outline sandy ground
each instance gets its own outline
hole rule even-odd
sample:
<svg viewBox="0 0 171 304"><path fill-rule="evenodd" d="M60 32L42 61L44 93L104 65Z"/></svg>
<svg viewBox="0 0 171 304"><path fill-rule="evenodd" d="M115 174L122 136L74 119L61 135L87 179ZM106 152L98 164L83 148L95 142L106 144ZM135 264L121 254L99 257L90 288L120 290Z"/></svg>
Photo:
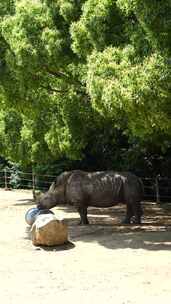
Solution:
<svg viewBox="0 0 171 304"><path fill-rule="evenodd" d="M171 303L171 211L169 204L165 204L164 209L153 203L146 203L144 207L145 211L144 222L142 226L123 226L118 224L125 212L125 207L117 206L107 209L89 209L90 226L77 226L79 218L77 213L72 209L62 207L54 209L56 216L65 218L68 224L70 244L61 247L45 248L34 247L29 237L28 230L24 217L27 210L33 205L31 191L8 191L0 190L0 302L5 304L34 303L44 304L52 301L58 303L106 303L124 304L129 303Z"/></svg>

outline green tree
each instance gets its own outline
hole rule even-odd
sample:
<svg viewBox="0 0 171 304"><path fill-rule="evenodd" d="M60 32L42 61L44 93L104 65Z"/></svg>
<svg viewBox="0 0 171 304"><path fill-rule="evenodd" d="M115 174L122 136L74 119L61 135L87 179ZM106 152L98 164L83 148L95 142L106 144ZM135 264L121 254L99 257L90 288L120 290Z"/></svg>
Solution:
<svg viewBox="0 0 171 304"><path fill-rule="evenodd" d="M170 147L171 134L170 111L171 51L170 41L171 35L171 26L170 1L129 0L36 0L32 1L20 0L3 0L0 5L0 149L0 154L11 160L19 161L23 164L36 163L46 163L63 158L74 160L84 160L89 157L96 161L98 167L112 167L115 163L119 167L124 164L126 156L125 149L137 151L137 145L140 151L149 151L149 147L153 147L152 151L167 152Z"/></svg>

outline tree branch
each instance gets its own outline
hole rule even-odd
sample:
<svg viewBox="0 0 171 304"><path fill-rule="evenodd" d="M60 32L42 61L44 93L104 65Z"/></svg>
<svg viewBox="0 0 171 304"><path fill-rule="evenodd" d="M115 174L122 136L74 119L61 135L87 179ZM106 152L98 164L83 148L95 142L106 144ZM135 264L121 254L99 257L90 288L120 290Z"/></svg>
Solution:
<svg viewBox="0 0 171 304"><path fill-rule="evenodd" d="M60 71L54 71L50 70L47 66L46 68L46 71L50 74L56 77L60 77L69 79L69 76L66 74Z"/></svg>
<svg viewBox="0 0 171 304"><path fill-rule="evenodd" d="M82 83L78 80L74 79L72 75L65 74L64 72L58 71L54 71L50 69L49 68L48 66L44 66L44 67L46 71L47 72L51 75L55 77L62 78L64 78L68 83L73 84L78 86L83 87Z"/></svg>
<svg viewBox="0 0 171 304"><path fill-rule="evenodd" d="M40 87L45 89L53 93L58 93L63 94L67 92L67 90L63 90L62 92L62 90L58 90L54 88L53 88L49 85L45 86L41 84Z"/></svg>

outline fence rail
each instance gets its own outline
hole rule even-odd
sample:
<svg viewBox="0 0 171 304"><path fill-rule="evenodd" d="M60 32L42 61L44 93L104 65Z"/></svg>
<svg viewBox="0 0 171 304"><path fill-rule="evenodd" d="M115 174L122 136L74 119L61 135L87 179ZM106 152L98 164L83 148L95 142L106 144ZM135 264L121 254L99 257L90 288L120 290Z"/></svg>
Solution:
<svg viewBox="0 0 171 304"><path fill-rule="evenodd" d="M8 169L3 169L5 170L0 170L0 186L1 188L5 188L6 190L10 189L14 189L18 188L23 189L42 190L47 190L51 184L55 179L56 176L52 175L34 174L36 173L19 171L15 172L12 172Z"/></svg>
<svg viewBox="0 0 171 304"><path fill-rule="evenodd" d="M5 188L6 190L19 188L20 189L32 189L34 194L36 190L47 191L51 184L55 179L56 177L55 175L39 174L32 172L25 172L21 171L13 172L9 169L0 170L0 188ZM154 178L144 177L142 179L144 187L145 200L154 200L158 202L171 201L171 178L163 177L158 175Z"/></svg>

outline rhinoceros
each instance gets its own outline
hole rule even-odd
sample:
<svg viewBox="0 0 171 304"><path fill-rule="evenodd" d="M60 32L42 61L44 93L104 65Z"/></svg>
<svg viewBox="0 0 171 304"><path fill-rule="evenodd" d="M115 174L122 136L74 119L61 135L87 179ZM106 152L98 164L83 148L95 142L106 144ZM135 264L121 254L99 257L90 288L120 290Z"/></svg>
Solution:
<svg viewBox="0 0 171 304"><path fill-rule="evenodd" d="M141 219L142 213L141 203L143 196L143 188L141 180L135 175L129 172L99 171L101 172L87 172L79 170L72 170L74 171L64 172L58 176L52 184L47 192L40 196L37 202L37 207L41 209L49 209L61 204L67 204L74 205L78 210L80 217L80 224L89 224L87 216L87 208L90 206L100 208L111 207L119 203L126 203L126 215L122 223L129 224L134 220L134 223L141 224Z"/></svg>

